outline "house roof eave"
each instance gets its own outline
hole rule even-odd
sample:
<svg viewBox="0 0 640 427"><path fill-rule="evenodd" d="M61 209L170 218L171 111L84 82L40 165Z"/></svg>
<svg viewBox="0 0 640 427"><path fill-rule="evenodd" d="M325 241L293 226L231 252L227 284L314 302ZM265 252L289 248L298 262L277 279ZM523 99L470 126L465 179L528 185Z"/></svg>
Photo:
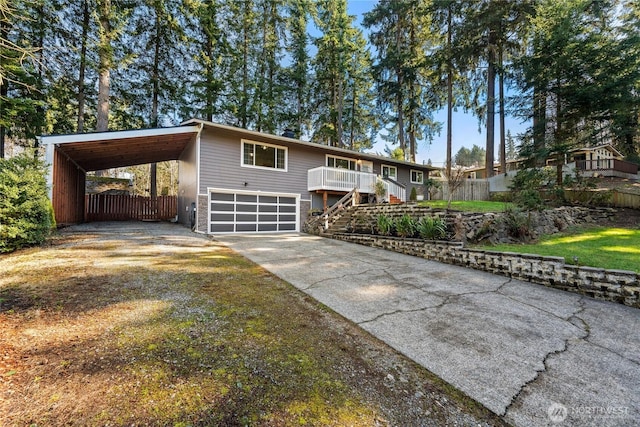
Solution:
<svg viewBox="0 0 640 427"><path fill-rule="evenodd" d="M268 139L272 141L278 141L289 144L302 146L308 148L319 149L326 152L351 157L359 157L366 160L374 160L380 162L397 165L402 165L407 167L429 171L436 170L436 167L398 160L374 154L362 152L336 147L332 147L298 139L255 131L194 118L181 123L184 125L201 124L206 128L217 129L224 131L236 133L250 137Z"/></svg>

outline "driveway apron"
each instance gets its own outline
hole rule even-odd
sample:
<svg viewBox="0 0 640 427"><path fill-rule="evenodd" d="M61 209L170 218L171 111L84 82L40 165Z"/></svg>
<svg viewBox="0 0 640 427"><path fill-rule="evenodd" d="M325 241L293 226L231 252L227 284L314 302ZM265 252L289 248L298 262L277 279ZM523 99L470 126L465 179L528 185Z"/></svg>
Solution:
<svg viewBox="0 0 640 427"><path fill-rule="evenodd" d="M635 309L500 276L387 251L303 234L216 235L217 240L255 262L350 320L517 426L571 425L590 426L640 425L640 310Z"/></svg>

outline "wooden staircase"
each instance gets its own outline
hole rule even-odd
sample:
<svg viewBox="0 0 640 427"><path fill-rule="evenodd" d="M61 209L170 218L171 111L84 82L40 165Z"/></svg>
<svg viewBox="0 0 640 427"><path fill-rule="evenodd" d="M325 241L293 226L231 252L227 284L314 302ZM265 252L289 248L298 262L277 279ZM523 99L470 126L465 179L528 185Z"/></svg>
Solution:
<svg viewBox="0 0 640 427"><path fill-rule="evenodd" d="M308 223L311 230L320 230L320 233L329 228L330 225L341 218L346 211L355 204L356 204L359 199L359 193L357 192L357 188L354 188L324 213Z"/></svg>
<svg viewBox="0 0 640 427"><path fill-rule="evenodd" d="M312 233L327 234L331 234L340 231L345 231L347 226L351 225L353 213L359 199L359 195L356 188L355 188L347 194L324 213L309 221L305 226L309 230L313 230ZM403 204L402 200L394 195L390 194L388 203L394 205Z"/></svg>
<svg viewBox="0 0 640 427"><path fill-rule="evenodd" d="M351 223L352 219L353 212L355 209L352 205L333 217L332 220L328 223L328 227L320 234L330 235L336 232L344 232L349 224Z"/></svg>
<svg viewBox="0 0 640 427"><path fill-rule="evenodd" d="M402 200L392 194L390 194L389 197L389 204L401 204L403 203Z"/></svg>

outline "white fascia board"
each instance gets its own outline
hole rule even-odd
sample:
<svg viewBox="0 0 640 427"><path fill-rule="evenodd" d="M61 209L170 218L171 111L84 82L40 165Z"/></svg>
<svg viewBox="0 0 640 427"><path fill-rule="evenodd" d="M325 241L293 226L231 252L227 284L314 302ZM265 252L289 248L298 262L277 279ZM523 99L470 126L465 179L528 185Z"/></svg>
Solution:
<svg viewBox="0 0 640 427"><path fill-rule="evenodd" d="M201 132L203 128L203 124L198 124L198 132L195 143L196 145L195 149L196 151L195 155L196 159L195 158L196 178L196 207L197 205L197 198L200 193L200 185L201 179L200 175L201 167L200 160L201 162Z"/></svg>
<svg viewBox="0 0 640 427"><path fill-rule="evenodd" d="M105 141L119 139L146 137L181 134L188 133L198 133L202 126L182 126L163 128L118 131L100 132L79 134L59 135L41 136L42 145L51 145L92 141Z"/></svg>

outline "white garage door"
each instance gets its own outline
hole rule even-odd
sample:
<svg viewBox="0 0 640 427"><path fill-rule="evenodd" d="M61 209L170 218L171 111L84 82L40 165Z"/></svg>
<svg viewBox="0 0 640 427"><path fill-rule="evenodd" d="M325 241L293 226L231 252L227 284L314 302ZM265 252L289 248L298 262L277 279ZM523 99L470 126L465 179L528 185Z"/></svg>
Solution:
<svg viewBox="0 0 640 427"><path fill-rule="evenodd" d="M209 192L209 233L263 232L273 232L298 231L299 207L299 195L293 194L235 191L212 189Z"/></svg>

